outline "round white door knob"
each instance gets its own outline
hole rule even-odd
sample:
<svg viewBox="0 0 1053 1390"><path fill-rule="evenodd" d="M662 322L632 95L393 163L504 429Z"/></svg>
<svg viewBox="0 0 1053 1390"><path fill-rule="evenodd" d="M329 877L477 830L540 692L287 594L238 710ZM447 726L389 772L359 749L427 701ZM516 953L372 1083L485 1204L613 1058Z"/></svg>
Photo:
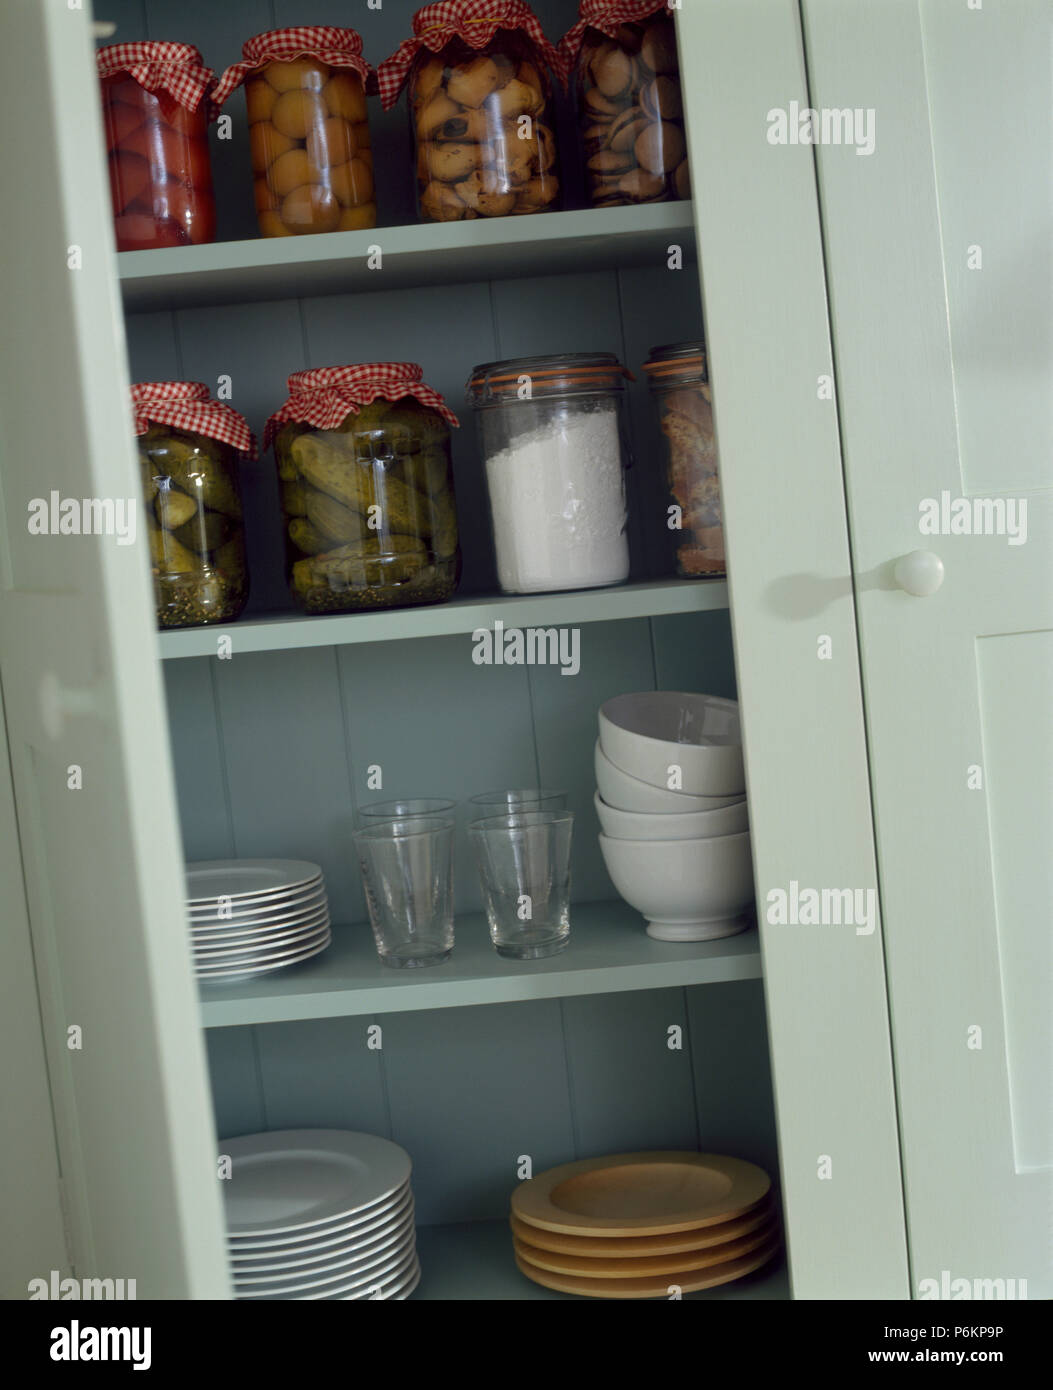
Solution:
<svg viewBox="0 0 1053 1390"><path fill-rule="evenodd" d="M895 580L900 589L916 597L929 597L938 590L944 580L944 566L940 557L932 552L918 550L901 557L895 562L894 573Z"/></svg>

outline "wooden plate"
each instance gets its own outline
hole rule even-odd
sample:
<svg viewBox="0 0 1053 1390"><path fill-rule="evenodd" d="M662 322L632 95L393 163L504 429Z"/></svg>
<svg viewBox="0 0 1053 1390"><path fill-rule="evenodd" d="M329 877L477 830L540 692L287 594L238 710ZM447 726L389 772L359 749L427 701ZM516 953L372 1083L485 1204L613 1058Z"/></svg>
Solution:
<svg viewBox="0 0 1053 1390"><path fill-rule="evenodd" d="M654 1256L704 1249L741 1238L769 1221L775 1210L775 1204L766 1197L741 1217L714 1225L658 1236L643 1236L612 1239L604 1237L574 1236L548 1231L521 1221L514 1214L510 1219L511 1230L520 1240L541 1250L575 1256L614 1258L628 1258Z"/></svg>
<svg viewBox="0 0 1053 1390"><path fill-rule="evenodd" d="M605 1238L665 1234L718 1224L747 1212L771 1190L768 1175L756 1165L729 1156L675 1151L647 1151L586 1160L559 1166L521 1184L511 1195L512 1214L528 1225L565 1234Z"/></svg>
<svg viewBox="0 0 1053 1390"><path fill-rule="evenodd" d="M678 1282L674 1275L695 1273L742 1257L757 1249L770 1244L779 1232L776 1223L770 1219L765 1226L740 1239L705 1250L636 1258L594 1258L561 1254L538 1248L515 1238L513 1243L516 1255L527 1264L550 1272L592 1278L614 1279L648 1277L668 1277L671 1282Z"/></svg>
<svg viewBox="0 0 1053 1390"><path fill-rule="evenodd" d="M521 1272L535 1283L562 1292L602 1298L624 1299L667 1298L673 1285L683 1293L693 1292L731 1282L762 1267L778 1252L780 1241L774 1241L738 1259L710 1267L693 1275L680 1274L673 1277L658 1277L626 1279L588 1278L545 1271L524 1261L517 1254L516 1263Z"/></svg>

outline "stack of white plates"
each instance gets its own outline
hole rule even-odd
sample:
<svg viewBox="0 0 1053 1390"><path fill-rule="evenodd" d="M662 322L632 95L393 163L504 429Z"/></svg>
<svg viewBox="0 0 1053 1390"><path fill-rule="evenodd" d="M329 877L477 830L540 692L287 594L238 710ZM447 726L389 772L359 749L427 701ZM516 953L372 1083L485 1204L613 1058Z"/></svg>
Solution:
<svg viewBox="0 0 1053 1390"><path fill-rule="evenodd" d="M220 1150L231 1158L231 1174L224 1184L229 1253L235 1296L240 1299L325 1300L402 1300L409 1297L421 1277L415 1246L414 1204L410 1184L411 1161L405 1150L390 1141L368 1134L335 1130L291 1130L250 1135L222 1142Z"/></svg>
<svg viewBox="0 0 1053 1390"><path fill-rule="evenodd" d="M203 982L226 982L261 975L304 961L325 949L331 942L329 910L321 867L305 861L241 859L197 862L186 866L188 908L195 972Z"/></svg>

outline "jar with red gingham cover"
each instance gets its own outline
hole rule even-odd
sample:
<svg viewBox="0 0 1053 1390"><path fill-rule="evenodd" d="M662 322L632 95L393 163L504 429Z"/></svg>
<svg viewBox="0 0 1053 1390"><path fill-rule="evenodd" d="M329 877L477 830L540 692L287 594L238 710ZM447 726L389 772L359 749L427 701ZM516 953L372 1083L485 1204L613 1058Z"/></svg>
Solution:
<svg viewBox="0 0 1053 1390"><path fill-rule="evenodd" d="M377 219L366 95L375 85L375 73L362 56L362 40L354 30L323 26L297 26L256 35L242 44L243 59L223 73L216 94L223 101L235 87L244 81L258 223L262 236L283 236L373 228Z"/></svg>
<svg viewBox="0 0 1053 1390"><path fill-rule="evenodd" d="M239 460L256 457L256 442L243 417L231 407L211 399L207 384L190 382L157 382L133 384L131 394L155 589L158 625L164 630L232 621L241 615L249 595L249 583L238 473Z"/></svg>
<svg viewBox="0 0 1053 1390"><path fill-rule="evenodd" d="M664 0L580 0L578 21L560 43L560 55L567 69L573 73L586 166L586 193L593 206L609 206L686 199L690 194L676 38L671 6Z"/></svg>
<svg viewBox="0 0 1053 1390"><path fill-rule="evenodd" d="M211 97L216 78L193 45L171 42L136 42L111 45L98 50L96 58L102 91L104 125L118 251L160 248L210 242L215 238L215 209L207 132L216 109Z"/></svg>
<svg viewBox="0 0 1053 1390"><path fill-rule="evenodd" d="M413 34L378 69L382 102L390 107L406 84L414 136L420 217L426 221L450 221L554 211L560 205L560 187L548 68L562 81L563 74L558 53L546 38L533 11L521 0L441 0L414 13Z"/></svg>
<svg viewBox="0 0 1053 1390"><path fill-rule="evenodd" d="M289 398L266 423L264 447L273 441L278 471L290 586L295 602L308 613L336 613L440 602L452 596L460 576L460 554L450 455L449 426L459 424L440 394L424 383L420 366L410 363L385 362L322 368L295 373L288 378Z"/></svg>

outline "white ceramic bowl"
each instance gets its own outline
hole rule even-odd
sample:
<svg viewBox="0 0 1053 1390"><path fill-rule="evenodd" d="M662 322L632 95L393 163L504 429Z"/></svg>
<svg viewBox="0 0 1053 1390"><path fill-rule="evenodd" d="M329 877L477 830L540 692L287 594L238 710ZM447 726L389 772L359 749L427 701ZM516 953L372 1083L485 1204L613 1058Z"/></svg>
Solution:
<svg viewBox="0 0 1053 1390"><path fill-rule="evenodd" d="M694 812L665 814L628 812L608 806L597 791L594 798L594 804L604 835L614 839L643 840L696 840L736 834L748 829L748 807L744 799L726 807Z"/></svg>
<svg viewBox="0 0 1053 1390"><path fill-rule="evenodd" d="M669 768L674 765L681 767L681 792L697 796L741 796L745 787L738 705L736 701L686 692L649 691L620 695L604 703L599 710L599 738L604 755L620 770L659 789L668 790Z"/></svg>
<svg viewBox="0 0 1053 1390"><path fill-rule="evenodd" d="M630 776L609 761L597 740L594 756L595 775L600 796L609 807L626 811L654 814L699 812L728 806L743 801L744 792L726 796L692 796L682 792L671 792Z"/></svg>
<svg viewBox="0 0 1053 1390"><path fill-rule="evenodd" d="M622 898L647 918L649 936L666 941L700 941L737 934L749 924L748 914L754 903L754 893L749 831L735 835L699 840L644 841L616 839L600 834L599 842L608 873Z"/></svg>

